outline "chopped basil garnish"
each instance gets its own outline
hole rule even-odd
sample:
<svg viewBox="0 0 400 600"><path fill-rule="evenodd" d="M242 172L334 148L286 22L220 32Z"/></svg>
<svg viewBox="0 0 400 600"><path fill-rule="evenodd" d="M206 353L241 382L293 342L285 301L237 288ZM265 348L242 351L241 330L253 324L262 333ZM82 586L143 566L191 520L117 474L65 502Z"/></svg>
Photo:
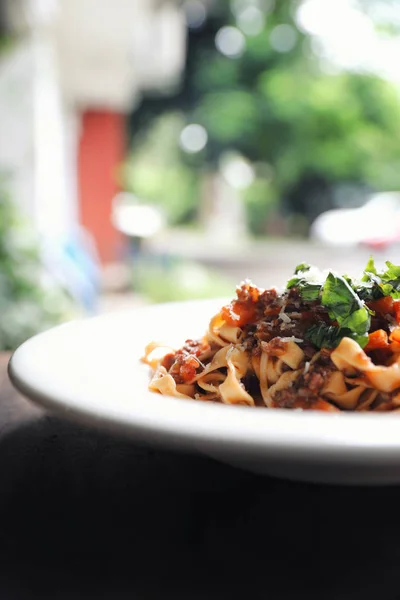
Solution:
<svg viewBox="0 0 400 600"><path fill-rule="evenodd" d="M308 329L305 333L305 338L319 348L335 348L344 337L349 337L357 341L362 348L365 346L368 341L368 336L359 336L355 334L350 329L322 324L315 324Z"/></svg>
<svg viewBox="0 0 400 600"><path fill-rule="evenodd" d="M385 296L391 296L395 299L400 299L400 266L395 265L389 261L385 262L387 269L381 273L378 273L373 260L371 256L366 267L360 284L355 290L360 298L364 300L377 300Z"/></svg>
<svg viewBox="0 0 400 600"><path fill-rule="evenodd" d="M307 275L312 266L306 263L302 263L297 265L295 269L295 277L291 278L288 282L286 288L289 289L295 287L299 289L300 294L303 299L309 301L318 299L320 293L321 287L321 283L312 282L308 280Z"/></svg>
<svg viewBox="0 0 400 600"><path fill-rule="evenodd" d="M362 281L366 282L370 281L370 275L377 275L376 267L375 266L374 260L371 255L364 270L364 276L362 277Z"/></svg>
<svg viewBox="0 0 400 600"><path fill-rule="evenodd" d="M363 303L347 282L342 277L329 273L323 287L321 298L321 304L327 308L329 316L332 320L336 321L340 327L346 328L358 335L364 335L368 332L370 325L370 317L368 312Z"/></svg>
<svg viewBox="0 0 400 600"><path fill-rule="evenodd" d="M300 272L302 272L304 273L310 270L311 269L311 265L308 264L303 262L296 266L294 273L297 274Z"/></svg>
<svg viewBox="0 0 400 600"><path fill-rule="evenodd" d="M308 301L318 300L321 290L321 285L319 284L314 284L306 282L301 286L301 291L300 291L302 299Z"/></svg>
<svg viewBox="0 0 400 600"><path fill-rule="evenodd" d="M342 277L330 272L323 282L313 282L307 279L307 272L299 268L307 266L310 271L309 265L298 265L295 275L287 284L287 288L297 287L303 302L319 300L322 306L326 307L332 324L324 324L314 325L306 331L305 337L318 347L336 347L343 337L350 337L359 343L361 347L365 346L368 340L368 333L371 321L371 311L364 305L364 299L371 299L374 286L379 285L372 278L378 277L374 274L376 270L371 258L368 264L369 271L364 274L369 279L356 289L351 279L347 277ZM369 290L365 297L358 293L358 289ZM400 267L399 269L399 285L400 283Z"/></svg>

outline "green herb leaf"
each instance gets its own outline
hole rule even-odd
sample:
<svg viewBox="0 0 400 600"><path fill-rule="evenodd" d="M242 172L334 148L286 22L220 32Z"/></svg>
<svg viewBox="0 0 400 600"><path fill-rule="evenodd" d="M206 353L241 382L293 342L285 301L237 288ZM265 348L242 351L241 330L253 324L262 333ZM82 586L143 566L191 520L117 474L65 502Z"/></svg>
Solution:
<svg viewBox="0 0 400 600"><path fill-rule="evenodd" d="M363 335L361 336L356 334L347 328L332 326L325 324L315 324L306 331L304 335L305 338L319 348L336 348L340 342L345 336L355 340L362 348L368 343L368 335Z"/></svg>
<svg viewBox="0 0 400 600"><path fill-rule="evenodd" d="M366 282L370 281L370 274L378 275L377 274L377 273L373 257L371 255L366 266L364 270L364 275L361 280Z"/></svg>
<svg viewBox="0 0 400 600"><path fill-rule="evenodd" d="M394 290L393 285L389 283L385 284L381 284L380 288L384 296L387 296L392 294Z"/></svg>
<svg viewBox="0 0 400 600"><path fill-rule="evenodd" d="M286 289L290 289L297 286L302 279L298 277L293 277L287 282Z"/></svg>
<svg viewBox="0 0 400 600"><path fill-rule="evenodd" d="M353 313L359 309L362 309L366 312L362 302L343 277L341 277L330 272L327 277L322 292L321 303L328 308L330 318L338 321L339 325Z"/></svg>
<svg viewBox="0 0 400 600"><path fill-rule="evenodd" d="M305 282L304 278L300 275L310 270L312 266L307 263L304 262L297 265L294 271L294 275L298 275L298 277L292 277L288 282L285 289L289 289L293 287L298 286L301 281Z"/></svg>
<svg viewBox="0 0 400 600"><path fill-rule="evenodd" d="M349 336L353 339L359 344L361 348L364 348L367 344L369 340L369 337L367 333L363 335L355 335Z"/></svg>
<svg viewBox="0 0 400 600"><path fill-rule="evenodd" d="M296 266L294 273L297 274L300 272L306 272L310 270L311 267L312 266L307 263L303 262Z"/></svg>
<svg viewBox="0 0 400 600"><path fill-rule="evenodd" d="M351 337L357 341L361 345L366 343L366 336L370 327L370 315L362 301L344 278L330 272L324 284L321 299L322 305L327 306L329 317L333 320L337 321L340 331L336 334L341 337Z"/></svg>
<svg viewBox="0 0 400 600"><path fill-rule="evenodd" d="M377 285L371 281L370 283L354 288L355 292L361 300L366 301L372 301L377 300L385 295L382 290L381 286Z"/></svg>
<svg viewBox="0 0 400 600"><path fill-rule="evenodd" d="M386 262L387 269L381 273L377 272L373 259L371 256L364 271L364 275L362 279L364 285L358 286L355 290L358 296L365 301L371 301L376 300L384 296L391 296L394 298L400 298L400 266L395 265L389 261Z"/></svg>
<svg viewBox="0 0 400 600"><path fill-rule="evenodd" d="M344 328L348 328L354 333L358 335L363 335L369 330L370 324L370 317L369 312L364 306L352 313L340 323L340 326Z"/></svg>
<svg viewBox="0 0 400 600"><path fill-rule="evenodd" d="M322 288L321 284L314 284L306 282L299 285L299 291L301 296L303 300L309 301L313 301L318 299Z"/></svg>
<svg viewBox="0 0 400 600"><path fill-rule="evenodd" d="M298 287L301 296L303 300L309 301L313 301L319 298L320 292L322 287L322 283L316 283L308 281L306 277L303 277L303 274L307 272L311 269L311 265L306 263L302 263L297 265L295 269L295 276L290 279L286 285L286 289L290 289L294 287Z"/></svg>
<svg viewBox="0 0 400 600"><path fill-rule="evenodd" d="M353 282L350 276L346 275L343 275L343 279L351 286L349 287L353 287Z"/></svg>
<svg viewBox="0 0 400 600"><path fill-rule="evenodd" d="M290 289L294 287L297 287L301 296L303 300L312 301L318 299L322 288L322 284L312 283L307 281L302 278L295 277L288 281L286 288Z"/></svg>
<svg viewBox="0 0 400 600"><path fill-rule="evenodd" d="M400 279L400 266L397 266L390 262L391 261L386 261L386 266L388 267L386 271L380 275L381 278L383 282L389 281L396 280Z"/></svg>
<svg viewBox="0 0 400 600"><path fill-rule="evenodd" d="M325 324L315 324L306 331L304 335L305 339L309 341L313 344L319 348L332 348L336 347L342 338L346 336L346 331L342 330L338 327L334 326L330 326Z"/></svg>

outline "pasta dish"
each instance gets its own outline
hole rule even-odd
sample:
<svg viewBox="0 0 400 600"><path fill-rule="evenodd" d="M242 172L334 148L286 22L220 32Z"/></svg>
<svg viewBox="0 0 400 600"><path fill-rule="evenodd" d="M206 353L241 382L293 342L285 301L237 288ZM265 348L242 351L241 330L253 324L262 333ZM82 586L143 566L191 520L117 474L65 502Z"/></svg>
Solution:
<svg viewBox="0 0 400 600"><path fill-rule="evenodd" d="M400 411L400 267L386 261L386 269L379 273L371 257L360 280L330 272L323 272L305 263L300 264L282 292L275 289L261 289L247 280L237 287L236 298L211 318L207 333L199 340L187 339L184 345L176 350L154 342L146 347L144 360L153 368L149 389L168 396L229 404L300 410L343 411Z"/></svg>

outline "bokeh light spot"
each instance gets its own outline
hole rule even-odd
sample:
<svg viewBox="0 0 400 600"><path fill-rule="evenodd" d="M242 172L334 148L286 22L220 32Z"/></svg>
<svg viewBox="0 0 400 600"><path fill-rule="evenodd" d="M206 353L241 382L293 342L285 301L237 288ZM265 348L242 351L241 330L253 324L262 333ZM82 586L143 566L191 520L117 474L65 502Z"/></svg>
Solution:
<svg viewBox="0 0 400 600"><path fill-rule="evenodd" d="M243 54L246 46L245 38L243 34L238 28L230 26L225 26L218 31L215 38L215 44L217 48L221 53L230 58L238 58Z"/></svg>
<svg viewBox="0 0 400 600"><path fill-rule="evenodd" d="M245 189L251 185L255 178L255 173L251 164L240 155L231 154L224 157L221 161L220 169L223 176L229 185L236 189Z"/></svg>
<svg viewBox="0 0 400 600"><path fill-rule="evenodd" d="M183 7L185 14L187 24L190 29L199 29L204 23L207 17L207 11L205 6L201 0L186 0Z"/></svg>
<svg viewBox="0 0 400 600"><path fill-rule="evenodd" d="M270 43L273 49L279 52L283 53L288 52L293 49L296 43L297 39L297 33L295 29L291 26L286 24L282 24L277 26L271 31L270 38Z"/></svg>
<svg viewBox="0 0 400 600"><path fill-rule="evenodd" d="M237 23L241 30L247 35L254 36L259 34L263 29L265 25L265 18L264 14L258 7L250 5L248 6L238 13L237 18Z"/></svg>
<svg viewBox="0 0 400 600"><path fill-rule="evenodd" d="M198 124L190 124L183 129L180 135L180 144L183 150L188 153L196 153L204 149L207 143L208 139L208 135L206 129L202 126Z"/></svg>

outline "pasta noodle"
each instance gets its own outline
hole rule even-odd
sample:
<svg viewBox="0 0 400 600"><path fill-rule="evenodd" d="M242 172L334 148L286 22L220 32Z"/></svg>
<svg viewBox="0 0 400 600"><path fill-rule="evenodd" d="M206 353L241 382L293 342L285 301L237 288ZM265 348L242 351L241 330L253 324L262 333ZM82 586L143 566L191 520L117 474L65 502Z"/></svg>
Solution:
<svg viewBox="0 0 400 600"><path fill-rule="evenodd" d="M238 286L236 298L210 319L209 328L201 340L188 340L177 350L152 342L146 347L144 359L153 370L149 390L168 396L238 405L301 410L383 412L400 410L400 290L400 268L386 262L387 270L379 275L371 258L361 281L354 282L331 272L322 274L304 263L296 268L295 274L281 294L275 288L264 290L247 281Z"/></svg>

